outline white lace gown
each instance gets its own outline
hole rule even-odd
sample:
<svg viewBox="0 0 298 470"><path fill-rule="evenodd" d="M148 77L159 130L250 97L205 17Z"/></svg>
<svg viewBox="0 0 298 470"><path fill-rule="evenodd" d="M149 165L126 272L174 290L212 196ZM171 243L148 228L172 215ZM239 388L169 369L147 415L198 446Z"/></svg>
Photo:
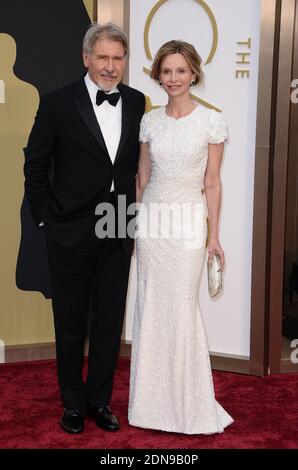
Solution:
<svg viewBox="0 0 298 470"><path fill-rule="evenodd" d="M234 421L215 399L207 338L198 302L199 288L206 257L206 217L202 193L208 156L208 143L219 143L227 140L228 134L226 122L220 113L197 106L190 114L177 120L167 115L164 106L153 110L142 117L139 141L149 143L151 163L151 176L143 194L138 220L138 236L136 242L137 270L137 294L133 330L129 406L128 416L130 424L138 427L189 434L209 434L221 432ZM187 207L180 218L151 216L150 207L173 207L173 203L178 208ZM194 221L194 230L184 235L182 229ZM191 239L189 233L193 233L195 237Z"/></svg>

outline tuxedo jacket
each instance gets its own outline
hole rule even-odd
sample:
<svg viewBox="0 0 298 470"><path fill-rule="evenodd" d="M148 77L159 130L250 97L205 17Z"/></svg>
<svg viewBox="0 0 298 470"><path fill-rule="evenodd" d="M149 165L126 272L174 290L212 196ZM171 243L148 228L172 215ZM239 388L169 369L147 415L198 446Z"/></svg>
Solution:
<svg viewBox="0 0 298 470"><path fill-rule="evenodd" d="M114 163L112 163L83 78L78 81L42 97L27 146L24 150L25 158L24 172L25 176L25 192L33 218L37 226L42 220L49 236L62 246L72 246L80 241L95 222L95 208L99 203L109 201L111 184L114 179L115 195L124 194L128 205L136 201L135 178L137 171L139 155L139 126L145 107L145 96L140 92L123 84L118 85L122 100L122 127L120 141ZM132 240L127 238L124 242L129 252L132 246Z"/></svg>

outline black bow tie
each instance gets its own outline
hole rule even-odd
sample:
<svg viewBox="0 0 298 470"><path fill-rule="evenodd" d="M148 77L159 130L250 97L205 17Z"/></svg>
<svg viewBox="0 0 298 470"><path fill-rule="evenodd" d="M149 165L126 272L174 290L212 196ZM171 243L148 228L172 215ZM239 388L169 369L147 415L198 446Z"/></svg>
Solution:
<svg viewBox="0 0 298 470"><path fill-rule="evenodd" d="M97 91L96 100L96 104L97 106L101 105L106 99L108 101L110 105L115 106L116 106L118 101L120 97L120 93L119 92L108 94L103 91L104 90L99 90Z"/></svg>

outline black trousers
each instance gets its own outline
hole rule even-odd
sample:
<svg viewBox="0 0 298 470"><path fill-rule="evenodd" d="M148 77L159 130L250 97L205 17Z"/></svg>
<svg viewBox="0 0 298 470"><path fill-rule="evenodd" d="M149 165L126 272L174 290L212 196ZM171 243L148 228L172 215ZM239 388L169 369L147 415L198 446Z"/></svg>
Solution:
<svg viewBox="0 0 298 470"><path fill-rule="evenodd" d="M92 406L99 406L109 404L112 392L113 378L118 355L125 309L127 289L131 258L124 249L121 239L113 238L100 239L95 236L94 225L84 238L75 246L66 248L59 245L48 236L47 241L52 290L52 303L54 316L58 378L64 408L75 408L87 405ZM90 309L90 300L92 304L92 313L89 342L88 374L86 384L82 378L82 372L84 357L84 347L86 331L86 322Z"/></svg>

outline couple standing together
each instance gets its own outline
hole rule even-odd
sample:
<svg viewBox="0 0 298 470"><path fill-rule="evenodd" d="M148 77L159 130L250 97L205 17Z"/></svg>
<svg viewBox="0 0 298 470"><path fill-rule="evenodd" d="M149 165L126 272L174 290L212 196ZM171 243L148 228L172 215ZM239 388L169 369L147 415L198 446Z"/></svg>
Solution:
<svg viewBox="0 0 298 470"><path fill-rule="evenodd" d="M151 77L161 85L168 96L168 104L145 114L145 98L142 93L121 83L124 73L128 49L126 36L116 25L109 23L105 25L92 24L88 30L83 41L83 58L87 73L82 79L42 98L25 152L25 191L36 226L45 228L51 279L56 343L58 377L64 411L60 424L64 431L75 434L83 431L85 414L91 417L100 429L118 431L120 423L110 407L114 372L117 360L124 315L129 273L134 240L130 237L111 237L99 238L94 231L99 218L94 209L101 203L112 203L117 215L118 195L125 195L127 207L137 201L141 202L137 220L138 232L148 223L147 216L151 203L190 203L192 208L188 215L190 222L199 215L197 242L189 248L183 236L162 237L161 232L171 224L165 219L155 221L158 237L136 237L137 275L137 294L133 333L128 420L132 426L191 434L209 434L221 431L234 421L215 400L206 333L198 305L198 293L204 262L207 233L202 191L205 190L210 226L207 255L219 254L223 268L224 254L218 239L218 224L220 205L220 166L228 128L220 113L197 106L190 98L190 88L202 80L201 59L191 44L180 41L170 41L160 48L153 63ZM86 383L82 377L87 316L91 302L93 314L90 327L88 369Z"/></svg>

